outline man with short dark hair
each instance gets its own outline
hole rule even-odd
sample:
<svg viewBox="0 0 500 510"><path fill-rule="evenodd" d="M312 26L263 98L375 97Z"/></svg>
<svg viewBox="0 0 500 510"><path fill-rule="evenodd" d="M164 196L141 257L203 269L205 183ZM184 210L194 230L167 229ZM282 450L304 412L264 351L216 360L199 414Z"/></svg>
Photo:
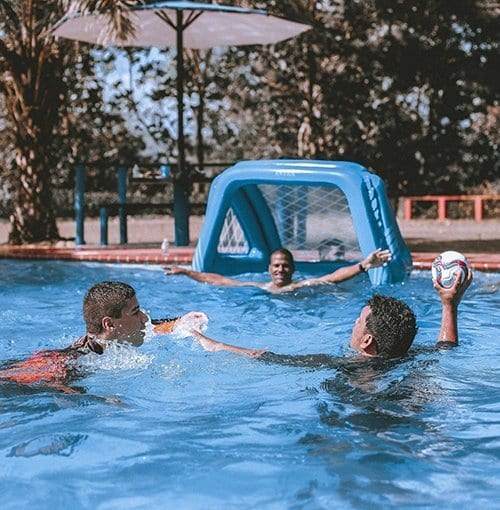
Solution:
<svg viewBox="0 0 500 510"><path fill-rule="evenodd" d="M417 331L416 319L414 313L407 304L400 300L391 297L375 295L367 301L367 303L354 323L349 346L361 354L368 357L399 358L406 354L412 343ZM228 344L211 339L200 332L194 330L190 332L205 350L212 351L227 351L237 354L261 359L270 362L304 366L335 366L339 360L322 354L297 356L276 354L269 351L252 349ZM472 280L472 273L470 269L466 278L462 283L458 273L453 286L449 288L442 287L434 280L434 286L440 298L442 305L442 318L441 327L436 345L439 348L448 348L458 345L458 306L465 292Z"/></svg>
<svg viewBox="0 0 500 510"><path fill-rule="evenodd" d="M391 297L375 294L367 301L366 305L370 312L367 317L366 322L366 330L372 333L373 339L372 351L379 356L389 358L401 357L407 352L411 345L417 331L415 315L408 305L402 301Z"/></svg>
<svg viewBox="0 0 500 510"><path fill-rule="evenodd" d="M102 354L109 342L126 343L136 346L143 345L148 317L141 309L134 289L126 283L114 281L103 281L90 288L83 299L83 315L87 330L86 334L64 349L44 350L35 353L28 359L10 364L7 368L0 370L0 380L9 381L25 384L42 384L57 388L69 393L73 391L66 383L77 375L77 371L74 361L81 356L90 353ZM154 330L163 333L170 331L178 318L173 319L161 319Z"/></svg>
<svg viewBox="0 0 500 510"><path fill-rule="evenodd" d="M148 317L140 308L134 289L126 283L114 281L103 281L93 286L86 294L83 301L83 316L87 329L87 334L76 342L83 345L89 344L100 344L104 350L106 341L127 342L135 346L141 346L144 339Z"/></svg>
<svg viewBox="0 0 500 510"><path fill-rule="evenodd" d="M318 278L310 278L295 282L291 281L295 268L293 254L287 248L280 248L272 252L268 269L272 281L267 283L253 281L245 282L232 279L216 273L199 272L180 266L165 266L167 275L183 274L197 281L222 286L250 286L257 287L272 293L279 293L292 291L302 287L339 283L352 278L373 268L383 265L391 260L391 254L389 250L376 249L360 262L340 268L333 272Z"/></svg>

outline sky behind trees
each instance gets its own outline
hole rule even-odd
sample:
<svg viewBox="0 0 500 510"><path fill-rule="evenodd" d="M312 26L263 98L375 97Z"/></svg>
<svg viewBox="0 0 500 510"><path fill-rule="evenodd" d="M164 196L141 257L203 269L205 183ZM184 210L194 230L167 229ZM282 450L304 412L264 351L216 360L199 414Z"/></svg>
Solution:
<svg viewBox="0 0 500 510"><path fill-rule="evenodd" d="M500 173L498 153L499 114L497 72L500 66L498 48L499 3L470 0L367 0L283 1L251 2L252 7L269 9L282 15L307 21L313 29L292 40L274 45L186 52L186 124L188 161L198 165L210 161L291 157L352 160L360 163L384 177L390 195L467 192L497 181ZM71 2L19 2L0 0L0 97L4 113L0 123L1 185L10 209L13 228L11 242L27 242L57 237L50 204L51 188L72 182L74 166L79 160L101 165L92 177L96 186L109 187L116 162L157 161L176 162L175 50L104 50L50 38L51 29ZM250 2L234 1L234 5L249 7Z"/></svg>

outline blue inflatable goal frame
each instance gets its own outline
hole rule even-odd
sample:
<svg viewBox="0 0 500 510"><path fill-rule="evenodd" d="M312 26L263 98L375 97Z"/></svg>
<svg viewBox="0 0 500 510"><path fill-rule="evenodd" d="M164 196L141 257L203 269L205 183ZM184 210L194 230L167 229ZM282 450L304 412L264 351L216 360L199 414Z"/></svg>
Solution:
<svg viewBox="0 0 500 510"><path fill-rule="evenodd" d="M214 179L210 189L205 218L193 260L193 268L198 271L213 272L230 275L252 272L263 272L268 269L270 254L282 245L275 222L256 185L261 184L321 186L338 188L345 194L363 258L377 248L388 249L393 253L391 262L382 267L372 269L368 271L372 284L396 283L405 280L412 267L411 255L402 237L392 208L388 200L383 180L357 163L341 161L291 160L273 160L243 161L227 169ZM249 248L248 253L220 253L217 248L227 212L231 208L235 214L245 235ZM325 274L344 264L327 261L306 262L297 261L296 269L307 273Z"/></svg>

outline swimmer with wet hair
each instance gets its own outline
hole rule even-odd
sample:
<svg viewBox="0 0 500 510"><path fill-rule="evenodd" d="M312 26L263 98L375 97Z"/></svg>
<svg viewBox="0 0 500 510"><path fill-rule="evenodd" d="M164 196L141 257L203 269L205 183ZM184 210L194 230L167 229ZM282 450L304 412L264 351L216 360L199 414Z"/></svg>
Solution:
<svg viewBox="0 0 500 510"><path fill-rule="evenodd" d="M340 268L333 272L318 278L310 278L295 282L291 280L296 268L292 253L286 248L280 248L271 253L268 271L271 277L271 282L265 283L252 281L244 282L232 279L216 273L199 272L180 266L173 265L164 267L167 275L173 275L180 274L185 275L199 282L222 286L250 286L257 287L272 293L290 292L302 287L314 286L328 284L336 284L348 280L369 270L390 262L392 257L389 250L376 249L360 262Z"/></svg>
<svg viewBox="0 0 500 510"><path fill-rule="evenodd" d="M149 319L145 312L141 310L134 288L125 283L116 281L103 281L90 288L83 299L83 316L87 330L86 334L64 349L38 351L26 360L12 363L7 367L0 370L0 381L8 381L24 384L42 384L60 389L67 392L73 392L66 383L77 376L74 361L81 356L92 353L103 354L109 342L124 343L137 347L143 344ZM172 331L178 322L183 323L181 316L167 319L154 320L153 333L167 333ZM193 325L193 313L190 313L191 322Z"/></svg>
<svg viewBox="0 0 500 510"><path fill-rule="evenodd" d="M356 320L352 329L349 346L365 357L376 357L392 359L403 357L408 351L414 340L417 330L416 318L413 312L407 304L396 298L376 294L369 299ZM297 356L276 354L265 350L251 349L225 343L209 338L200 331L192 331L192 335L206 351L225 351L260 359L264 361L299 366L317 366L321 365L334 366L338 359L322 354ZM441 300L442 308L442 315L441 326L436 345L439 348L449 348L458 345L458 306L465 292L473 280L470 268L467 277L462 283L458 273L454 285L450 288L444 288L434 281L434 286Z"/></svg>

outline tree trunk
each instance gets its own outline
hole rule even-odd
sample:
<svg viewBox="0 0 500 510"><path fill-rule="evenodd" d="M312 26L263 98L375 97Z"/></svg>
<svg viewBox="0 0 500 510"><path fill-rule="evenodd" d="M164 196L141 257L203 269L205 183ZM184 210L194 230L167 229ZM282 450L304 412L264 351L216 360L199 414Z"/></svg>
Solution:
<svg viewBox="0 0 500 510"><path fill-rule="evenodd" d="M203 128L204 120L205 98L205 90L200 88L199 91L199 104L196 115L197 119L196 135L197 143L197 149L196 147L197 155L198 167L199 171L204 171L204 156L205 152L204 147Z"/></svg>
<svg viewBox="0 0 500 510"><path fill-rule="evenodd" d="M21 9L7 11L12 32L6 32L5 38L0 45L0 69L3 73L0 91L5 97L6 114L13 138L14 156L4 163L10 166L14 193L14 207L10 216L11 230L9 237L9 244L26 244L59 239L52 201L50 174L54 133L59 121L59 111L66 92L62 76L66 58L52 38L50 26L51 13L47 14L47 6L27 0ZM55 13L59 4L53 4Z"/></svg>
<svg viewBox="0 0 500 510"><path fill-rule="evenodd" d="M211 50L206 50L202 55L200 50L192 50L192 59L194 63L193 78L199 97L199 104L196 113L196 150L198 166L199 171L203 172L205 159L205 150L203 133L206 98L206 93L208 78L207 74L209 66L209 62L211 54ZM202 61L204 61L205 66L202 66Z"/></svg>
<svg viewBox="0 0 500 510"><path fill-rule="evenodd" d="M14 209L10 217L11 229L8 242L14 245L34 243L45 241L54 241L60 239L57 228L50 192L50 172L47 166L47 159L44 153L45 148L31 144L23 147L18 147L16 152L17 174L15 182L15 192Z"/></svg>

